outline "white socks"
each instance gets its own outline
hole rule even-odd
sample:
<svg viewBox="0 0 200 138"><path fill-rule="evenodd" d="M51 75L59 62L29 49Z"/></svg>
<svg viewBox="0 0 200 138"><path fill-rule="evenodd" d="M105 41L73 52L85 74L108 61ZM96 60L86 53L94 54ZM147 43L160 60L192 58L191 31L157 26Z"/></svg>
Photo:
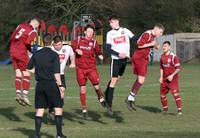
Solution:
<svg viewBox="0 0 200 138"><path fill-rule="evenodd" d="M128 101L135 101L135 98L136 94L132 92L131 91L128 97Z"/></svg>

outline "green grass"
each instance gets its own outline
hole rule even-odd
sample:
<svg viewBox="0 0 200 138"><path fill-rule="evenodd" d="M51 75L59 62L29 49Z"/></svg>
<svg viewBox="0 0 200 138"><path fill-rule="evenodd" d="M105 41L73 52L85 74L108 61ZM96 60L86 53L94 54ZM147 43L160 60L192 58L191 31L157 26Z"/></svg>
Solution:
<svg viewBox="0 0 200 138"><path fill-rule="evenodd" d="M81 115L81 108L79 100L79 90L76 82L75 71L67 69L66 78L68 87L65 99L64 114L64 119L65 125L63 129L64 133L70 138L130 138L134 137L139 138L200 138L200 109L199 111L200 103L200 65L184 65L181 73L180 74L180 93L183 105L183 116L175 116L176 108L174 100L170 93L168 95L169 111L169 115L161 115L161 109L158 78L159 74L159 66L157 65L149 67L147 79L137 96L137 112L132 112L128 111L124 103L124 99L128 94L135 77L132 73L131 67L129 64L123 77L120 81L115 90L113 108L114 114L113 118L106 115L106 109L102 109L96 98L95 93L89 82L87 86L87 108L89 112L88 120L84 120ZM11 66L0 66L0 138L23 138L32 137L34 133L34 107L23 107L17 104L14 99L15 95L14 82L13 84L14 77L14 73ZM101 80L101 88L104 90L110 77L109 74L109 66L107 65L98 67ZM55 126L47 124L44 117L44 122L41 129L42 137L51 138L55 137ZM35 84L34 77L32 77L32 85L30 92L30 97L33 104L34 99L34 88Z"/></svg>

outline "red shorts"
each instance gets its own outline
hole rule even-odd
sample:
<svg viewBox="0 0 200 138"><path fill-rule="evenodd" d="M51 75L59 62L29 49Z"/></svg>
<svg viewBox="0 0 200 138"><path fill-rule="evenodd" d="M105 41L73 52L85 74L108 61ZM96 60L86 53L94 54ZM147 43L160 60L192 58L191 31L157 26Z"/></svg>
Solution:
<svg viewBox="0 0 200 138"><path fill-rule="evenodd" d="M166 95L169 91L170 89L171 93L178 93L179 89L178 88L178 82L176 81L168 82L164 81L160 86L160 94L162 95Z"/></svg>
<svg viewBox="0 0 200 138"><path fill-rule="evenodd" d="M79 68L77 67L76 71L77 81L80 87L81 86L85 86L87 82L87 79L89 79L93 85L98 85L100 81L99 76L99 75L96 68L88 69Z"/></svg>
<svg viewBox="0 0 200 138"><path fill-rule="evenodd" d="M147 73L148 59L140 58L142 59L137 58L137 59L133 57L132 58L132 65L133 73L137 75L145 77Z"/></svg>
<svg viewBox="0 0 200 138"><path fill-rule="evenodd" d="M29 58L27 53L25 54L10 54L10 56L14 70L19 69L21 70L19 71L26 71L26 68L29 62Z"/></svg>

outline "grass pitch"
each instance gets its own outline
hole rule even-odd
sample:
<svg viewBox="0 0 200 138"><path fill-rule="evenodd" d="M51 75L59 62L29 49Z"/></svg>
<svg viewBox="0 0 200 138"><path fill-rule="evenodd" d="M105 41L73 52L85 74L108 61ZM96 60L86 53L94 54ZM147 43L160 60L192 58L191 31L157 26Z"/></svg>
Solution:
<svg viewBox="0 0 200 138"><path fill-rule="evenodd" d="M87 86L87 99L88 119L84 120L81 115L81 108L79 98L79 89L77 83L76 84L75 70L67 69L66 73L67 87L67 92L65 96L64 117L64 123L63 132L70 138L146 138L200 138L200 65L189 64L184 66L180 74L180 95L182 99L183 111L183 116L177 116L175 102L171 94L168 94L169 115L161 115L161 105L160 101L158 77L159 77L159 65L150 66L148 70L148 75L145 83L139 92L136 99L137 111L129 112L124 103L124 99L128 94L135 78L132 73L131 66L128 64L125 74L118 84L115 90L113 108L114 114L113 118L108 116L105 109L103 109L97 101L94 90L89 82ZM34 133L34 107L23 107L17 104L14 99L15 95L14 82L15 77L11 65L6 66L0 66L0 138L22 138L33 137ZM109 66L107 65L98 66L98 68L101 80L101 87L104 91L110 78L109 73ZM54 138L56 133L55 126L47 124L45 115L41 130L43 138ZM34 88L35 84L34 77L32 77L30 96L29 96L33 104L34 101Z"/></svg>

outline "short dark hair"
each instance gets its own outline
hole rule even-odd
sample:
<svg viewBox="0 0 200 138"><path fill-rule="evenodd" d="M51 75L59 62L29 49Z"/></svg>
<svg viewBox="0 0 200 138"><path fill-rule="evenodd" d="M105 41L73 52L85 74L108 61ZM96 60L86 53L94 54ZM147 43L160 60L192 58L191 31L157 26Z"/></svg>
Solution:
<svg viewBox="0 0 200 138"><path fill-rule="evenodd" d="M60 35L56 35L53 39L54 43L58 43L58 42L62 41L62 39Z"/></svg>
<svg viewBox="0 0 200 138"><path fill-rule="evenodd" d="M163 30L165 30L165 28L162 24L158 23L153 26L156 27L157 27Z"/></svg>
<svg viewBox="0 0 200 138"><path fill-rule="evenodd" d="M85 31L89 28L93 29L95 32L95 28L93 26L89 25L88 24L85 28Z"/></svg>
<svg viewBox="0 0 200 138"><path fill-rule="evenodd" d="M118 16L114 15L110 15L108 18L109 21L114 20L120 20L120 18Z"/></svg>
<svg viewBox="0 0 200 138"><path fill-rule="evenodd" d="M168 44L170 46L171 45L170 41L164 41L163 44L164 46L164 44Z"/></svg>
<svg viewBox="0 0 200 138"><path fill-rule="evenodd" d="M27 23L29 23L33 20L36 20L40 25L41 23L41 21L39 17L32 17L28 19Z"/></svg>
<svg viewBox="0 0 200 138"><path fill-rule="evenodd" d="M52 37L51 34L48 33L44 35L43 38L43 42L44 46L48 46L51 45L52 41Z"/></svg>

